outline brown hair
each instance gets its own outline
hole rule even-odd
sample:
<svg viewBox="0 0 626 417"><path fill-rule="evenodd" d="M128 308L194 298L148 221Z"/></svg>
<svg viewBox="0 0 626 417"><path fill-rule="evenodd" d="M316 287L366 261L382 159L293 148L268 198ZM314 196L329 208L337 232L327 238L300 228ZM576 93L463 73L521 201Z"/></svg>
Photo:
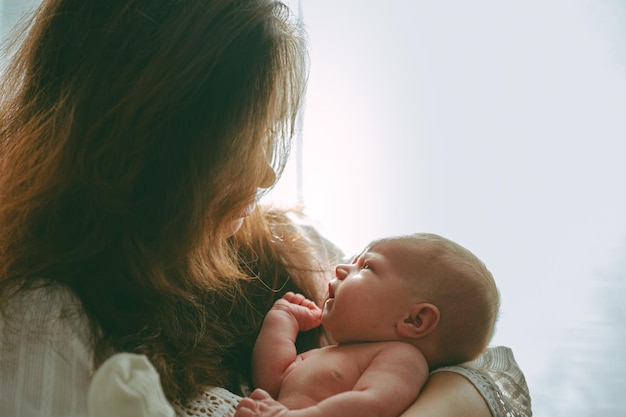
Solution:
<svg viewBox="0 0 626 417"><path fill-rule="evenodd" d="M12 61L5 71L0 92L0 305L4 305L14 294L45 280L70 286L80 298L98 336L96 358L102 360L106 348L147 354L160 372L169 398L189 398L203 385L225 385L229 380L223 359L229 346L236 342L238 329L222 324L242 290L238 284L244 277L231 241L224 240L222 228L256 196L258 179L270 163L279 175L284 165L305 85L305 51L303 35L281 2L266 0L112 0L97 2L80 0L47 0L36 10L25 38L15 42Z"/></svg>

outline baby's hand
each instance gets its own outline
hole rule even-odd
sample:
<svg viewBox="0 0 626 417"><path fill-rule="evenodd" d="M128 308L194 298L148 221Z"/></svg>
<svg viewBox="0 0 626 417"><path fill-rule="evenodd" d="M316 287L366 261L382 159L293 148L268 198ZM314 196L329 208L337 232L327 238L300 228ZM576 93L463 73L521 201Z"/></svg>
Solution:
<svg viewBox="0 0 626 417"><path fill-rule="evenodd" d="M286 312L295 318L301 331L306 331L318 327L321 323L322 310L312 301L306 298L301 294L296 294L292 292L288 292L281 299L277 300L272 308L273 311L281 311Z"/></svg>
<svg viewBox="0 0 626 417"><path fill-rule="evenodd" d="M234 417L285 417L289 411L286 407L275 400L265 391L261 389L257 389L251 393L250 397L243 398L237 407Z"/></svg>

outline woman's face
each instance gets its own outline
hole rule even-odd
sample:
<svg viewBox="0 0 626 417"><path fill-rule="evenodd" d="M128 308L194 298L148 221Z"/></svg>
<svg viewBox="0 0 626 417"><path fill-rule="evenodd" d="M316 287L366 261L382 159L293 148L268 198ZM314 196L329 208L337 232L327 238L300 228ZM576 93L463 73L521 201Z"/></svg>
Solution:
<svg viewBox="0 0 626 417"><path fill-rule="evenodd" d="M243 223L244 219L252 214L256 206L257 202L255 198L252 203L248 204L230 224L227 229L226 236L229 237L235 234L241 227ZM257 183L257 188L261 189L265 189L271 187L276 180L276 176L274 171L271 166L267 165L267 169L264 176L262 175L258 184Z"/></svg>

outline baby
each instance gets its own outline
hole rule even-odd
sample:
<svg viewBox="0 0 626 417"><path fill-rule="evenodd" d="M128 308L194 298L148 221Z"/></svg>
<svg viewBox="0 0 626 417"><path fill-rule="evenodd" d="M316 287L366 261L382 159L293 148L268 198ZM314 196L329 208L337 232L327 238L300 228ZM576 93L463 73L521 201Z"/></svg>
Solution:
<svg viewBox="0 0 626 417"><path fill-rule="evenodd" d="M324 416L398 416L416 399L431 370L472 360L485 350L492 336L499 309L499 294L492 275L478 258L465 248L438 235L424 233L380 239L373 242L349 264L341 264L336 267L335 278L329 284L329 294L322 310L302 295L289 293L275 303L265 319L253 352L253 382L257 389L239 404L235 417L268 416ZM321 324L337 344L297 354L294 343L298 333L316 327Z"/></svg>

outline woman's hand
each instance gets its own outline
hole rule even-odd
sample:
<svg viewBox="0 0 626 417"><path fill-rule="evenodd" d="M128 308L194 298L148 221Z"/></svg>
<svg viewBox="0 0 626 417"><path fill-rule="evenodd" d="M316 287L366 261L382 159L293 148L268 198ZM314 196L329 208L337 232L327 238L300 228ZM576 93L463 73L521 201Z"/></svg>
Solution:
<svg viewBox="0 0 626 417"><path fill-rule="evenodd" d="M492 417L490 410L487 404L481 395L471 382L461 375L453 372L438 372L431 375L423 389L420 393L417 400L406 410L402 413L400 417Z"/></svg>

